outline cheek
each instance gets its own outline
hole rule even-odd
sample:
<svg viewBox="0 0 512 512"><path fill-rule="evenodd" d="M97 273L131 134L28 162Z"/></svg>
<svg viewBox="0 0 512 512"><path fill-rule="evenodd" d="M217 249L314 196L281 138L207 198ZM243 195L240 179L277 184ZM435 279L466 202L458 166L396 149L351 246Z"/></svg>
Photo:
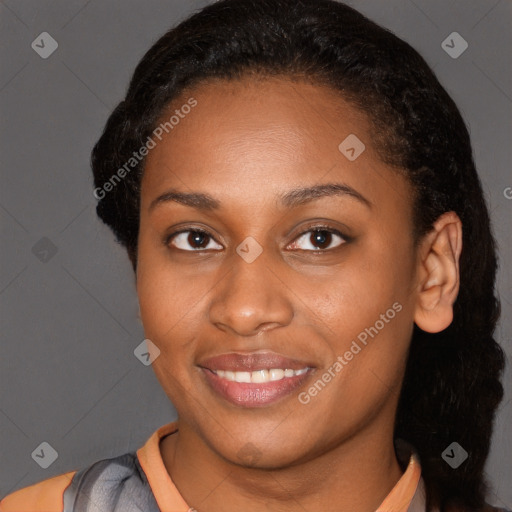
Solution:
<svg viewBox="0 0 512 512"><path fill-rule="evenodd" d="M175 387L176 383L172 383L173 377L179 377L179 382L186 386L184 379L186 364L186 359L190 345L193 341L193 333L197 331L193 326L197 319L194 314L195 308L199 307L200 299L194 278L180 277L168 262L160 255L159 251L151 250L143 241L139 243L139 250L137 276L137 291L145 337L151 340L160 349L160 354L153 364L153 368L160 381L164 379L172 379L164 388Z"/></svg>
<svg viewBox="0 0 512 512"><path fill-rule="evenodd" d="M341 349L346 342L371 326L397 302L401 305L403 310L407 310L412 297L409 293L412 271L409 262L396 260L392 257L388 257L380 251L369 252L370 255L360 254L346 266L340 266L332 276L315 282L306 279L294 282L294 294L302 299L296 303L303 309L303 314L310 317L320 328L324 325L327 336ZM391 310L390 316L396 312ZM382 256L375 257L376 253ZM302 302L306 307L302 308Z"/></svg>
<svg viewBox="0 0 512 512"><path fill-rule="evenodd" d="M329 349L332 365L340 355L346 363L333 381L329 399L335 402L343 395L344 402L357 410L365 404L364 396L370 403L378 403L392 388L400 383L413 326L414 298L409 292L414 266L413 253L407 243L394 247L382 240L370 249L358 252L358 257L353 259L346 267L340 267L334 278L319 287L311 287L311 283L303 282L302 296L306 298L307 313L316 324L329 345Z"/></svg>
<svg viewBox="0 0 512 512"><path fill-rule="evenodd" d="M192 306L187 298L183 296L181 287L176 284L177 279L167 271L163 271L156 265L145 265L143 260L137 288L144 332L146 338L151 340L160 350L160 354L152 363L153 370L164 391L177 410L187 410L188 397L194 392L189 373L192 362L191 357L191 345L194 341L190 334L195 332L190 323Z"/></svg>
<svg viewBox="0 0 512 512"><path fill-rule="evenodd" d="M176 337L175 332L183 329L193 316L194 311L201 299L200 277L194 271L187 275L177 269L166 256L165 248L155 247L155 243L142 235L139 241L137 279L137 291L141 312L141 317L146 335L155 337L156 342L163 343Z"/></svg>
<svg viewBox="0 0 512 512"><path fill-rule="evenodd" d="M385 406L398 397L406 362L409 342L412 332L411 323L407 321L405 311L395 302L395 309L390 305L381 309L375 305L370 306L377 313L372 315L369 311L370 307L358 308L352 304L348 304L344 315L340 317L337 326L333 324L329 342L332 350L332 361L318 371L309 388L305 390L307 394L301 396L301 403L309 402L304 409L313 418L321 416L331 427L334 437L336 432L350 432L359 430ZM329 381L324 386L320 381ZM379 315L384 314L384 321Z"/></svg>

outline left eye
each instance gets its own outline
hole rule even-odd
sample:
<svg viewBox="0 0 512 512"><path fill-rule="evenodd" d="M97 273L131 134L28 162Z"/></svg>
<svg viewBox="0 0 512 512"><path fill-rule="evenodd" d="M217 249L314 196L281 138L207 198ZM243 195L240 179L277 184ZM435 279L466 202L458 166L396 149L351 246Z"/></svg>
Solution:
<svg viewBox="0 0 512 512"><path fill-rule="evenodd" d="M184 230L170 235L166 241L166 244L172 245L178 249L186 251L191 251L190 247L192 247L192 251L211 249L211 248L215 249L222 248L218 243L216 247L207 247L215 240L206 231L194 229L187 230Z"/></svg>
<svg viewBox="0 0 512 512"><path fill-rule="evenodd" d="M332 249L341 245L347 241L341 233L336 230L321 228L314 228L300 235L293 243L291 247L292 249L311 250L323 250ZM332 245L332 244L337 241L332 238L336 237L342 240ZM301 247L297 246L302 242L307 246L305 247Z"/></svg>

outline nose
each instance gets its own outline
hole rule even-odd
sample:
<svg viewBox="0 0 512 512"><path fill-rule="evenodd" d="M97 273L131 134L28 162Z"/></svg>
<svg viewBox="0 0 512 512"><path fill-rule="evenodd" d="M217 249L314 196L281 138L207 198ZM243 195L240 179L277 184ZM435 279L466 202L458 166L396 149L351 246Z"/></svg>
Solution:
<svg viewBox="0 0 512 512"><path fill-rule="evenodd" d="M213 296L209 311L210 322L223 331L229 331L239 336L255 336L261 331L288 325L291 321L294 313L291 301L293 294L280 278L277 265L272 263L272 256L264 250L254 262L248 263L235 252L226 262L226 266L231 269L213 290L217 290Z"/></svg>

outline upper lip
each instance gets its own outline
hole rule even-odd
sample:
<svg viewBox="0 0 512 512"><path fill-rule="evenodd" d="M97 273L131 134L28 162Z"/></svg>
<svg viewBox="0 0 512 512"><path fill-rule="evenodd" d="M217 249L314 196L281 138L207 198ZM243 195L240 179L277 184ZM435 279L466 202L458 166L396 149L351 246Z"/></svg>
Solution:
<svg viewBox="0 0 512 512"><path fill-rule="evenodd" d="M241 353L227 353L208 358L201 361L198 366L215 371L219 370L230 371L253 371L265 369L286 369L299 370L307 367L312 368L312 364L296 359L290 358L274 352L268 351L263 352Z"/></svg>

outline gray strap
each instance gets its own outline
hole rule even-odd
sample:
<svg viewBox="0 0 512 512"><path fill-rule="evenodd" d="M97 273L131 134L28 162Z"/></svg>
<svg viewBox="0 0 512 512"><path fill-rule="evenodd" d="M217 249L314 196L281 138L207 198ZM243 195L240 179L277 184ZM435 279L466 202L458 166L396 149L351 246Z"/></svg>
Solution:
<svg viewBox="0 0 512 512"><path fill-rule="evenodd" d="M128 453L117 457L99 461L75 474L71 483L64 492L64 512L160 512L159 508L150 487L145 474L140 465L135 453Z"/></svg>

